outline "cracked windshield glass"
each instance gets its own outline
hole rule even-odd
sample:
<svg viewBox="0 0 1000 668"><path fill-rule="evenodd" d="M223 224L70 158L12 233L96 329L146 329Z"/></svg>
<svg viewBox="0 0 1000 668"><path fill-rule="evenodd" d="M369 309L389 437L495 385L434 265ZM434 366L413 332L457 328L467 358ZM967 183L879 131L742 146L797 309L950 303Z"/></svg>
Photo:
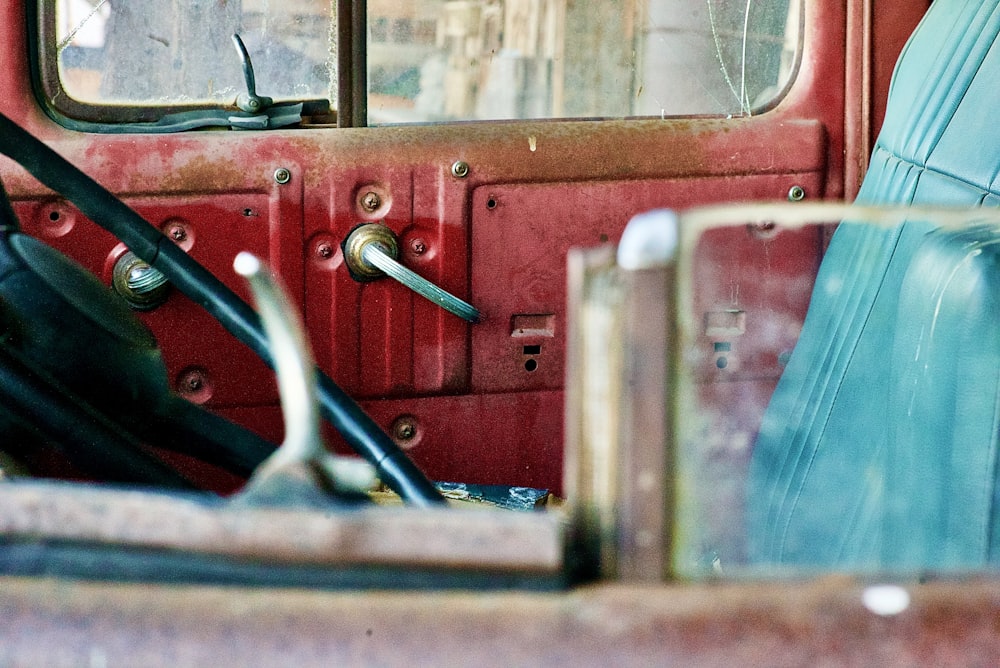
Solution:
<svg viewBox="0 0 1000 668"><path fill-rule="evenodd" d="M369 0L367 21L368 113L371 124L488 119L704 115L735 116L756 113L774 104L793 77L800 40L800 0L628 0L611 2L566 0ZM335 3L328 0L178 0L152 3L138 0L60 0L54 4L59 75L65 94L83 104L137 106L232 102L245 86L231 35L240 33L253 61L258 93L278 99L337 98Z"/></svg>

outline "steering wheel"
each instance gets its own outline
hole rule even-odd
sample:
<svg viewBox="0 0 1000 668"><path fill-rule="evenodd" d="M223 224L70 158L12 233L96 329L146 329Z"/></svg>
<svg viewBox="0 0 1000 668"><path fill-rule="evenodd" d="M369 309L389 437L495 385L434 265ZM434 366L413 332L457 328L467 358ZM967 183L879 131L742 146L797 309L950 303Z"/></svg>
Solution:
<svg viewBox="0 0 1000 668"><path fill-rule="evenodd" d="M166 371L152 335L96 277L46 244L20 232L9 199L0 188L0 395L37 390L44 414L33 417L30 406L13 406L8 417L27 429L64 443L70 458L115 479L141 479L171 486L189 486L185 480L135 447L140 442L180 450L242 473L248 472L275 447L248 431L173 395L168 386ZM267 336L255 311L215 276L105 188L4 115L0 113L0 152L17 162L34 177L72 202L82 213L123 242L135 255L164 274L178 290L201 306L273 368ZM317 368L317 388L321 414L359 455L373 465L379 478L410 504L421 505L444 503L444 499L411 460L335 382ZM76 423L87 425L95 433L76 431ZM82 346L70 340L70 331L87 344Z"/></svg>

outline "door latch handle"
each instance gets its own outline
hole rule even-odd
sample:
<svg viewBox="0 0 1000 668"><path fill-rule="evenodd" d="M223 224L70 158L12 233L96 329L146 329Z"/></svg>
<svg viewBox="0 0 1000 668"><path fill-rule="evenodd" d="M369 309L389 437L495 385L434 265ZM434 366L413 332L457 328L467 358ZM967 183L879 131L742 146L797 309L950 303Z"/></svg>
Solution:
<svg viewBox="0 0 1000 668"><path fill-rule="evenodd" d="M475 307L441 288L404 266L398 261L399 245L395 234L385 225L369 223L356 227L345 240L342 246L345 261L353 277L360 281L371 281L385 276L389 276L428 300L440 306L449 312L471 323L480 321L480 313Z"/></svg>

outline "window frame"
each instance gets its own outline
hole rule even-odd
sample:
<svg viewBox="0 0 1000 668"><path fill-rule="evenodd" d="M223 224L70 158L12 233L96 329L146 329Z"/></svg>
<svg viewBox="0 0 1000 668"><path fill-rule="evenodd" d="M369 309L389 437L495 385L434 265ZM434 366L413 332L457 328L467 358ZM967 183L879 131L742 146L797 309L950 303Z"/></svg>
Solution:
<svg viewBox="0 0 1000 668"><path fill-rule="evenodd" d="M132 106L80 102L67 93L60 78L58 56L44 47L55 40L56 24L50 0L27 0L29 59L35 96L46 114L58 124L70 130L99 133L169 133L189 129L186 120L191 113L218 111L240 113L234 104L203 103ZM306 100L301 115L315 119L304 125L311 127L368 128L368 0L336 0L337 78L336 100ZM798 6L799 44L787 77L772 99L760 106L750 109L750 116L768 112L776 107L785 99L797 80L802 64L805 13L800 2ZM496 119L459 119L408 123L402 125L420 125L491 122L504 122ZM608 120L603 117L528 118L524 120L548 122L555 121ZM724 114L703 113L693 117L728 117ZM654 118L647 114L636 114L625 117L631 119ZM691 118L689 114L671 114L668 119ZM377 126L397 125L390 123Z"/></svg>

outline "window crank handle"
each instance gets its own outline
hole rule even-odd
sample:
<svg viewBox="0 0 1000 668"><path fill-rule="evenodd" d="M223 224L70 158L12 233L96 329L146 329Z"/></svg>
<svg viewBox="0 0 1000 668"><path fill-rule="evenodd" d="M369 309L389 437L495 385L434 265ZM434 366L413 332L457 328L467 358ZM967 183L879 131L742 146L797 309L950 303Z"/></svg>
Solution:
<svg viewBox="0 0 1000 668"><path fill-rule="evenodd" d="M480 313L476 308L419 275L397 261L399 251L396 237L389 228L380 224L371 223L362 225L354 229L345 241L343 247L345 260L353 277L358 280L367 281L386 276L390 277L449 312L471 323L480 321Z"/></svg>

